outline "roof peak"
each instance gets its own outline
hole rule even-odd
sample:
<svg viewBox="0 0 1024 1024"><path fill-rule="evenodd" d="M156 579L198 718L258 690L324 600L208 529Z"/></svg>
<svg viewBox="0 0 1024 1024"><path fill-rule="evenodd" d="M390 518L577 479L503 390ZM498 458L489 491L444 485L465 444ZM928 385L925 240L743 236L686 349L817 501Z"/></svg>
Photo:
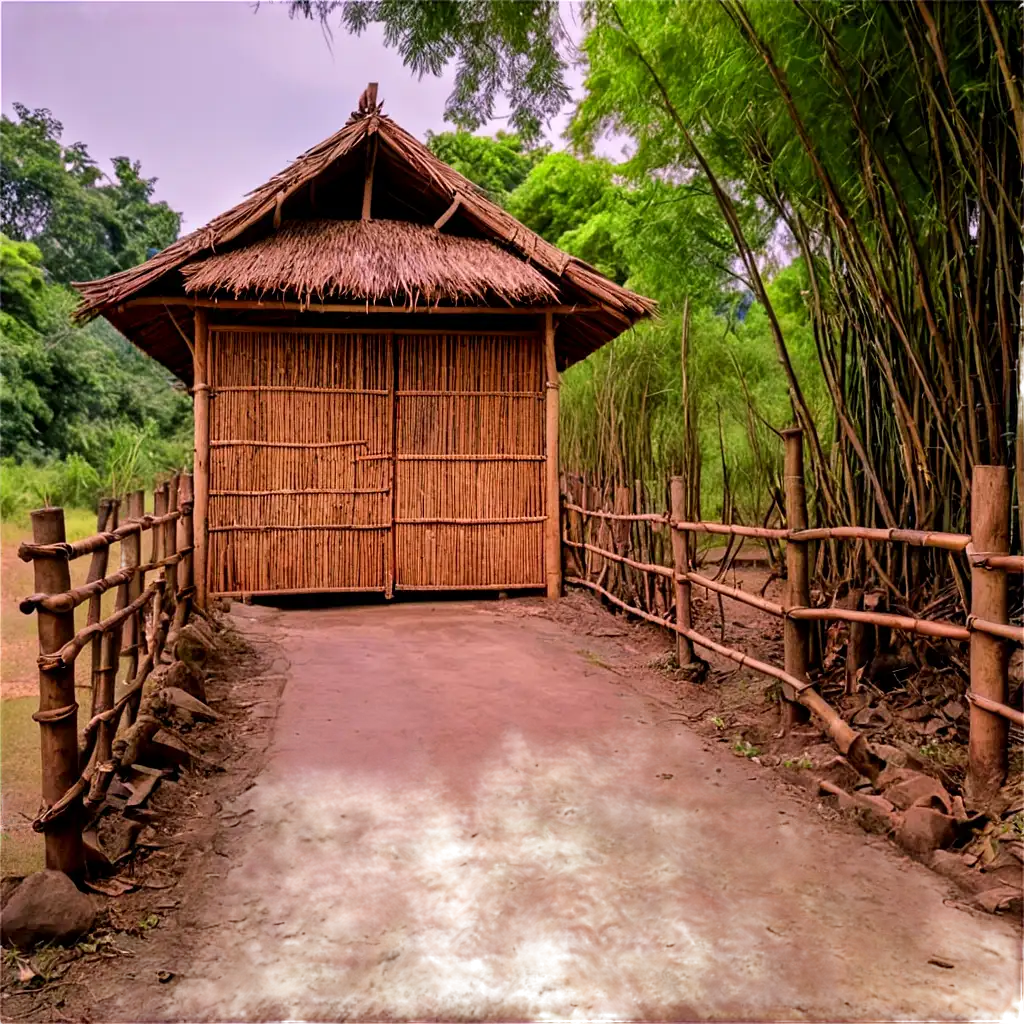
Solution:
<svg viewBox="0 0 1024 1024"><path fill-rule="evenodd" d="M382 115L383 101L378 102L378 82L370 82L360 96L357 105L357 109L352 112L347 123L351 123L373 115Z"/></svg>

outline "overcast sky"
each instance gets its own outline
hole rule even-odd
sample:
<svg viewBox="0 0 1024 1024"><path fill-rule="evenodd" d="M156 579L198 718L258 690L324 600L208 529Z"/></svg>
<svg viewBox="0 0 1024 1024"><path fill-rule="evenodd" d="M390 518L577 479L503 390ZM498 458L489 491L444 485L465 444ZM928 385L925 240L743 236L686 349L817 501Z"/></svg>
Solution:
<svg viewBox="0 0 1024 1024"><path fill-rule="evenodd" d="M106 171L110 156L125 155L141 161L145 176L159 178L155 194L184 215L184 230L194 229L229 207L345 122L368 81L378 81L385 111L420 139L427 130L444 131L443 108L453 80L452 68L444 77L419 80L403 66L397 53L384 47L377 29L355 38L338 29L329 48L317 23L289 18L285 3L262 3L258 11L249 2L93 2L31 3L2 0L1 11L0 93L4 112L11 115L13 102L48 108L65 127L64 143L81 141ZM568 109L548 133L555 139L566 123ZM567 5L566 21L574 35L573 16Z"/></svg>

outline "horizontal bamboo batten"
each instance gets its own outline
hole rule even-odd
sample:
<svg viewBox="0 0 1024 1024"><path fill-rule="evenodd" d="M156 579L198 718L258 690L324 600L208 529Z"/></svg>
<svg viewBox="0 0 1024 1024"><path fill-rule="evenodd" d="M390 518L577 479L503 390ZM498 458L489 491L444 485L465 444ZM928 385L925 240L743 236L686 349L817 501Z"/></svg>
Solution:
<svg viewBox="0 0 1024 1024"><path fill-rule="evenodd" d="M784 528L759 527L703 521L672 520L669 515L661 513L630 514L591 509L567 501L565 508L583 516L621 522L645 522L664 523L679 531L775 540L791 540L803 543L826 540L862 540L878 543L903 543L911 546L930 547L953 551L967 550L971 536L933 531L921 531L895 528L881 529L853 526L824 527L797 530ZM992 567L1006 568L1017 564L1017 556L991 556ZM1004 562L1003 557L1010 558L1012 562ZM1024 559L1019 562L1024 567Z"/></svg>
<svg viewBox="0 0 1024 1024"><path fill-rule="evenodd" d="M969 641L972 630L987 632L1024 645L1024 627L970 618L965 626L943 621L928 620L906 615L829 607L806 607L787 609L780 604L719 582L699 573L691 571L675 575L672 569L666 566L641 562L589 543L581 543L563 537L563 544L569 548L587 551L601 558L670 579L682 579L725 597L758 609L781 619L860 622L929 637L965 642Z"/></svg>

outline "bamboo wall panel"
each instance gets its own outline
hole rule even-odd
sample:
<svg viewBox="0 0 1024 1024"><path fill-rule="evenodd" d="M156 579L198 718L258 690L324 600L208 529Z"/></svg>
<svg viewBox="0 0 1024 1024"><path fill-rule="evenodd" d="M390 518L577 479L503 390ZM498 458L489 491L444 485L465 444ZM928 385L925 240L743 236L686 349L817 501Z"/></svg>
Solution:
<svg viewBox="0 0 1024 1024"><path fill-rule="evenodd" d="M396 335L397 382L395 425L395 546L396 586L400 589L479 589L543 586L544 466L544 368L540 335Z"/></svg>
<svg viewBox="0 0 1024 1024"><path fill-rule="evenodd" d="M208 584L210 593L248 593L284 590L386 590L390 584L392 543L393 357L390 336L331 331L219 330L211 328L211 402Z"/></svg>

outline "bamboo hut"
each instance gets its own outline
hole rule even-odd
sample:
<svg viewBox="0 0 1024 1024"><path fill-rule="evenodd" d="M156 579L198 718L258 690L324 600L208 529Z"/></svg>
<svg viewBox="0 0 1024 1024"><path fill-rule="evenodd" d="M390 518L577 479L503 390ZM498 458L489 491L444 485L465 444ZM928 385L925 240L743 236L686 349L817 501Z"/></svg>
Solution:
<svg viewBox="0 0 1024 1024"><path fill-rule="evenodd" d="M82 321L101 315L192 388L195 416L195 562L199 601L214 596L365 591L539 588L559 592L558 374L654 310L652 302L621 287L525 228L381 112L372 84L344 127L229 210L133 269L76 286L83 297L76 316Z"/></svg>

